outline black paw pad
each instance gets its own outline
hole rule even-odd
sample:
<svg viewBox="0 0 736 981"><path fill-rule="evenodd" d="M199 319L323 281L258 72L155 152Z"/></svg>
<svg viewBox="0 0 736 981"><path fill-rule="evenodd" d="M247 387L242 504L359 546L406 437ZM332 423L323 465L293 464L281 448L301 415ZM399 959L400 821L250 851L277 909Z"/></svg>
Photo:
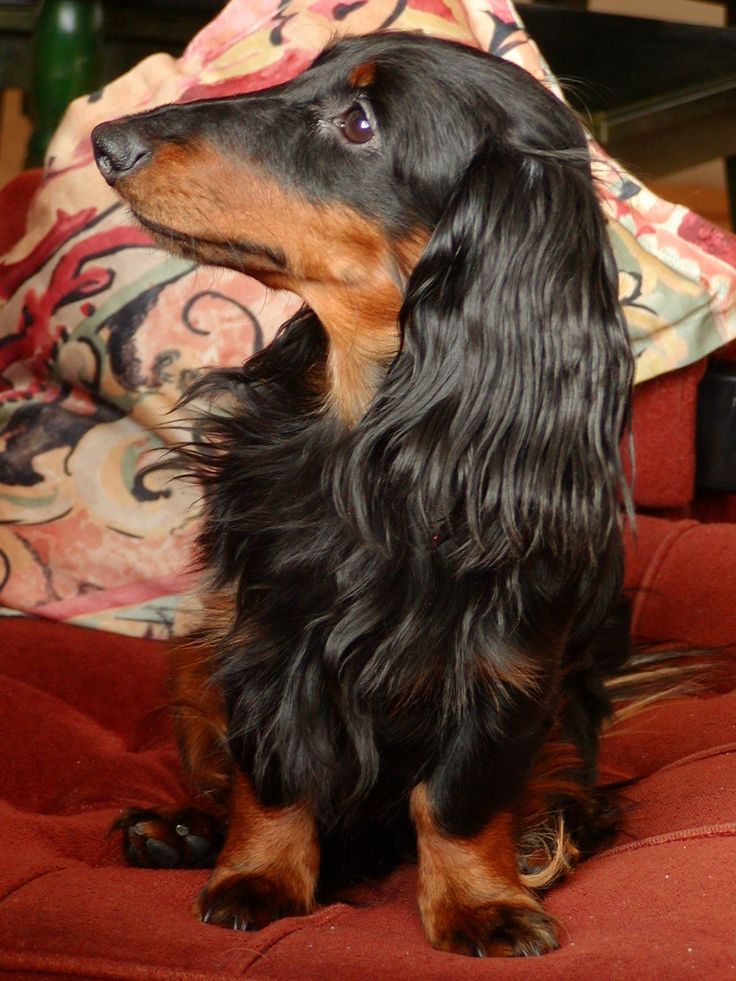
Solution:
<svg viewBox="0 0 736 981"><path fill-rule="evenodd" d="M222 832L214 818L196 809L161 811L145 810L131 810L122 815L114 824L112 830L123 830L123 852L127 861L134 866L149 868L201 868L213 865L222 843Z"/></svg>

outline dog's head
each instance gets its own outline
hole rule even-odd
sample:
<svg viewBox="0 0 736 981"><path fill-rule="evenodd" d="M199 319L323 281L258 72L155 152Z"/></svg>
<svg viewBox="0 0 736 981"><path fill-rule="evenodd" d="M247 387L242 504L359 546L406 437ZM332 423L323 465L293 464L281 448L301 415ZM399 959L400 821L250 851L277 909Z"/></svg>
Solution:
<svg viewBox="0 0 736 981"><path fill-rule="evenodd" d="M377 261L386 265L389 278L406 275L447 207L450 198L472 157L484 146L490 154L506 146L565 150L586 148L583 134L569 111L519 67L463 46L416 35L394 33L342 40L319 56L310 69L290 82L262 92L163 108L96 127L92 137L100 171L130 204L138 219L170 248L188 253L203 262L236 267L276 285L304 289L313 283L343 283L350 286L372 274Z"/></svg>
<svg viewBox="0 0 736 981"><path fill-rule="evenodd" d="M562 555L569 547L572 527L578 553L595 553L596 541L586 541L597 509L610 531L620 482L618 447L631 377L631 358L625 327L617 302L616 275L592 180L584 133L572 113L520 67L466 47L415 35L389 33L339 41L298 78L267 91L164 108L97 127L92 136L99 169L166 248L208 263L229 266L301 295L319 318L328 337L328 403L345 422L360 428L353 464L405 498L421 536L442 538L460 522L464 529L467 563L525 554L540 535ZM369 531L374 520L354 499L345 509ZM345 495L358 479L348 466Z"/></svg>

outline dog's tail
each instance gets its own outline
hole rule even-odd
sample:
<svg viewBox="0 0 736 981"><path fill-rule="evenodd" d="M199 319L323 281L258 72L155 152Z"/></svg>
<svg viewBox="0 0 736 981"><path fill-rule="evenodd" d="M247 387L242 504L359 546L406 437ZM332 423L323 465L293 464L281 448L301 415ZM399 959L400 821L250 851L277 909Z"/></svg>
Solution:
<svg viewBox="0 0 736 981"><path fill-rule="evenodd" d="M579 861L589 856L614 835L630 805L624 792L641 778L633 777L612 782L601 782L591 777L578 748L560 733L553 733L535 763L521 816L519 863L523 882L530 890L544 890L572 871ZM611 705L611 714L603 726L601 744L625 730L638 715L660 703L688 697L705 697L736 688L736 648L698 650L661 645L656 647L642 642L632 645L631 652L615 673L605 680L604 688Z"/></svg>

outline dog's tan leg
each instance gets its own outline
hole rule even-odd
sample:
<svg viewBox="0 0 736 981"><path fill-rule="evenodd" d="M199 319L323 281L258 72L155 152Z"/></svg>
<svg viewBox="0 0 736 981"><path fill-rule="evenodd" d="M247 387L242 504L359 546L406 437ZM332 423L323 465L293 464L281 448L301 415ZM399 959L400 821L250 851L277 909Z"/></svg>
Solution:
<svg viewBox="0 0 736 981"><path fill-rule="evenodd" d="M194 911L204 921L238 929L258 929L283 916L306 914L313 909L320 855L314 818L309 808L300 804L283 807L265 807L258 800L248 779L238 771L233 778L230 801L230 816L226 840L213 873L207 885L195 902Z"/></svg>
<svg viewBox="0 0 736 981"><path fill-rule="evenodd" d="M442 950L474 956L527 956L545 953L558 947L556 923L531 893L522 885L517 867L517 851L514 816L508 809L494 814L480 831L472 837L461 838L444 833L436 821L427 784L419 784L411 795L411 810L417 833L419 868L418 903L425 931L433 946Z"/></svg>

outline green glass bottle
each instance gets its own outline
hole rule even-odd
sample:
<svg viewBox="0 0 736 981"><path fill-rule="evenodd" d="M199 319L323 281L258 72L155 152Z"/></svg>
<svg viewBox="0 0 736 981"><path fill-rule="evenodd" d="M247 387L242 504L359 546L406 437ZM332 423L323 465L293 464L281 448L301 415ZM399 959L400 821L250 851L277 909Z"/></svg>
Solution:
<svg viewBox="0 0 736 981"><path fill-rule="evenodd" d="M98 87L102 22L102 4L97 0L43 0L35 34L31 108L34 127L29 143L27 165L36 166L43 162L47 146L69 102L77 96L93 91Z"/></svg>

